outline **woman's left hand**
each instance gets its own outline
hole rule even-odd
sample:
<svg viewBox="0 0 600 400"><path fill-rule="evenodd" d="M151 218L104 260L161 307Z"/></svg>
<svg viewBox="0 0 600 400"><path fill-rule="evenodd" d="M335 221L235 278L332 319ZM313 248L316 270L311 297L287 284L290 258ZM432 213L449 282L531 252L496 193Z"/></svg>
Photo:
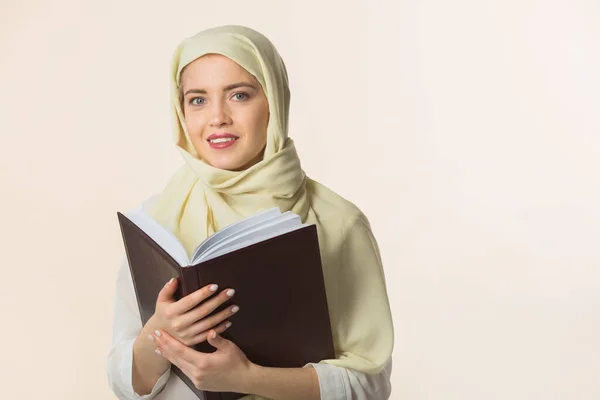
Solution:
<svg viewBox="0 0 600 400"><path fill-rule="evenodd" d="M151 336L157 347L157 351L186 374L198 389L210 391L221 391L242 392L253 364L249 361L244 353L232 342L222 337L212 329L208 336L208 343L217 349L214 353L201 353L183 344L164 331L154 332Z"/></svg>

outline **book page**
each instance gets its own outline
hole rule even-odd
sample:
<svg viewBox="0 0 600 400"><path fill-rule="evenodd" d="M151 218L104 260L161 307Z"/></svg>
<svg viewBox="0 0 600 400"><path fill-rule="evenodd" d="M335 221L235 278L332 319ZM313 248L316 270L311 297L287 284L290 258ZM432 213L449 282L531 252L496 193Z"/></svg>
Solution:
<svg viewBox="0 0 600 400"><path fill-rule="evenodd" d="M203 246L202 251L196 254L194 258L192 258L192 264L204 254L208 253L214 248L237 237L245 235L249 232L274 223L292 218L295 215L289 211L282 214L277 215L269 219L265 219L254 224L244 224L244 226L235 227L240 229L233 230L229 235L219 235L222 237L214 239L208 246Z"/></svg>
<svg viewBox="0 0 600 400"><path fill-rule="evenodd" d="M178 263L183 267L189 266L191 262L183 245L173 234L148 215L141 211L135 210L123 214L129 219L149 236L173 258Z"/></svg>
<svg viewBox="0 0 600 400"><path fill-rule="evenodd" d="M230 243L229 245L208 254L201 256L199 261L195 263L207 261L220 256L251 245L270 239L274 237L281 236L287 233L308 227L313 224L302 224L300 225L284 227L275 232L266 233L266 234L258 236L249 236L241 239L247 239L245 240L237 241L234 243Z"/></svg>
<svg viewBox="0 0 600 400"><path fill-rule="evenodd" d="M206 251L212 246L224 238L235 234L255 225L259 224L281 215L281 211L277 206L263 211L259 213L243 219L229 225L210 236L201 243L199 245L194 252L191 258L193 260L197 259L200 255L202 253Z"/></svg>
<svg viewBox="0 0 600 400"><path fill-rule="evenodd" d="M282 234L287 232L291 229L303 225L300 218L297 214L288 213L272 220L254 227L251 227L236 235L233 235L213 246L196 259L192 260L193 264L213 258L215 253L222 254L227 253L241 243L253 244Z"/></svg>

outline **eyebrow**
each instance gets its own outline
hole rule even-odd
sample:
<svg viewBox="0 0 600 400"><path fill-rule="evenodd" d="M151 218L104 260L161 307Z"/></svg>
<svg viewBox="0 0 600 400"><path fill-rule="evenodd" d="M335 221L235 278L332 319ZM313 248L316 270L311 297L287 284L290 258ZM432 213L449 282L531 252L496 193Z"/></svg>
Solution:
<svg viewBox="0 0 600 400"><path fill-rule="evenodd" d="M255 89L257 88L253 85L249 83L245 82L239 82L237 83L231 84L223 88L223 91L227 91L241 87L249 87ZM202 89L191 89L187 91L186 91L184 95L185 96L186 96L191 93L203 94L207 94L206 90Z"/></svg>

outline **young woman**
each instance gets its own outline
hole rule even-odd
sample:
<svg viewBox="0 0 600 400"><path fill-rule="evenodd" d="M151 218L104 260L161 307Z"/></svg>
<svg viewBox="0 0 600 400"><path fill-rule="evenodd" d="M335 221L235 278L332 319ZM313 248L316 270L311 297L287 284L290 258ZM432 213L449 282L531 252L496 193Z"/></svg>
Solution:
<svg viewBox="0 0 600 400"><path fill-rule="evenodd" d="M136 299L126 261L121 265L117 282L112 346L108 359L108 375L111 388L120 399L152 399L195 400L196 396L169 368L174 363L202 390L252 393L245 399L385 399L389 398L393 327L379 251L366 217L356 206L305 175L292 140L288 135L288 115L290 100L286 68L275 47L260 33L242 26L224 26L204 31L183 41L176 50L172 66L172 107L176 145L185 161L160 194L144 202L141 207L178 237L189 252L210 234L242 218L274 206L300 215L303 222L317 225L336 358L296 368L269 368L252 363L235 344L220 336L236 320L231 315L245 311L233 306L214 316L207 317L215 308L235 295L235 288L218 288L211 284L175 302L172 297L178 285L176 279L166 283L158 296L155 313L145 326L141 325ZM198 353L190 347L205 340L218 349L214 354Z"/></svg>

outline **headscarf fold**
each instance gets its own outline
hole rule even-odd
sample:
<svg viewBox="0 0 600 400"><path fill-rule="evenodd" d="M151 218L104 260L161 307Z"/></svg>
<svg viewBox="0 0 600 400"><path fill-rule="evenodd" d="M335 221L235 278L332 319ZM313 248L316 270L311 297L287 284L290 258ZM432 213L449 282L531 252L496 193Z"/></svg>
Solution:
<svg viewBox="0 0 600 400"><path fill-rule="evenodd" d="M184 164L171 179L150 210L150 215L176 235L190 255L200 242L213 233L234 222L263 210L277 206L284 212L290 210L300 216L303 222L317 224L337 359L320 361L369 373L376 373L382 370L391 355L393 336L391 318L379 252L366 219L353 205L307 177L302 168L293 140L288 137L288 117L290 101L287 73L284 62L271 42L260 33L242 26L223 26L206 30L183 41L177 48L173 58L171 81L171 102L175 142L184 160ZM182 69L191 62L205 54L221 54L236 62L254 76L263 88L269 104L269 120L267 130L267 141L262 161L243 171L229 171L216 168L201 160L190 140L180 103L180 77ZM347 220L354 220L356 229L345 228ZM339 209L338 204L348 205L349 215Z"/></svg>

